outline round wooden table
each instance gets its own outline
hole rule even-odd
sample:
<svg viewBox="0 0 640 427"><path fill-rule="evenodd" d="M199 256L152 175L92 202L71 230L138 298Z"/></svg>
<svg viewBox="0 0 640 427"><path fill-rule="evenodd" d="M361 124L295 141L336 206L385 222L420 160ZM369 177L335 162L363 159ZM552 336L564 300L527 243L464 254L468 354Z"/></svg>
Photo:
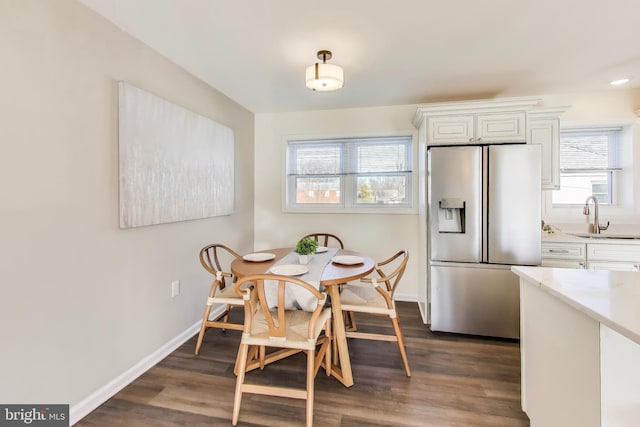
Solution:
<svg viewBox="0 0 640 427"><path fill-rule="evenodd" d="M325 287L331 299L334 338L337 344L338 356L333 359L338 363L331 366L331 374L347 387L353 386L353 377L351 368L344 322L340 301L339 285L362 278L374 271L375 262L371 257L357 252L346 250L338 250L337 255L354 255L363 258L364 262L356 265L345 265L329 262L325 267L321 275L320 285ZM249 275L267 273L274 264L292 252L294 248L279 248L260 251L276 254L275 259L263 262L252 262L246 261L240 257L234 260L231 265L231 270L234 275L240 278Z"/></svg>

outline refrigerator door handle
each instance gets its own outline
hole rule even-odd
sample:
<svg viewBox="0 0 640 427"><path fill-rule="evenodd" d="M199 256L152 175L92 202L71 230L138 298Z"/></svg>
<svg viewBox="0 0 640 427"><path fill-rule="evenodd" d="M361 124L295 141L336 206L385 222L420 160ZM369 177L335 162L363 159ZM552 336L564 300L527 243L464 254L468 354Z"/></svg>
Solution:
<svg viewBox="0 0 640 427"><path fill-rule="evenodd" d="M488 188L489 184L488 180L489 172L489 147L484 146L482 150L482 227L482 262L486 263L489 261L488 244Z"/></svg>

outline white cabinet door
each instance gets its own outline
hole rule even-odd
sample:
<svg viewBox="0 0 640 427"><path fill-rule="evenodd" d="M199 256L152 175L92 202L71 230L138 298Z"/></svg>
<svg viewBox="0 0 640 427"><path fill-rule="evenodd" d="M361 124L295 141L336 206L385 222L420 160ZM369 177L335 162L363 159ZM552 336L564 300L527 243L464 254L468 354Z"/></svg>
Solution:
<svg viewBox="0 0 640 427"><path fill-rule="evenodd" d="M526 116L525 112L515 112L513 113L507 113L479 115L476 118L476 142L481 143L520 142L526 142L526 136L525 126L526 122Z"/></svg>
<svg viewBox="0 0 640 427"><path fill-rule="evenodd" d="M591 243L587 245L587 257L588 261L587 268L591 270L604 270L627 271L640 271L640 244L634 244L598 243Z"/></svg>
<svg viewBox="0 0 640 427"><path fill-rule="evenodd" d="M474 142L474 116L470 115L462 115L458 116L447 116L429 117L427 120L427 142L430 144L467 144Z"/></svg>
<svg viewBox="0 0 640 427"><path fill-rule="evenodd" d="M538 119L530 117L528 123L528 142L532 144L538 144L542 146L542 189L560 189L559 157L559 130L560 122L559 118L553 119L544 118Z"/></svg>
<svg viewBox="0 0 640 427"><path fill-rule="evenodd" d="M553 108L541 108L532 110L527 113L527 143L534 144L538 144L542 146L542 189L547 190L560 189L560 167L559 163L560 125L560 117L568 107L555 107Z"/></svg>

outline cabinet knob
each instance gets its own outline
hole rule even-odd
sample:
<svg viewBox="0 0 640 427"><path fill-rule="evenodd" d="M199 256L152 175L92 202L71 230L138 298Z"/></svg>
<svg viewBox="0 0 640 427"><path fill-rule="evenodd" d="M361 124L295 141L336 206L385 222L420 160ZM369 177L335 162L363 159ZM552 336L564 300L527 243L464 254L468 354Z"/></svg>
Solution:
<svg viewBox="0 0 640 427"><path fill-rule="evenodd" d="M481 137L476 140L481 141L482 141L482 138Z"/></svg>
<svg viewBox="0 0 640 427"><path fill-rule="evenodd" d="M469 138L469 142L474 142L474 138Z"/></svg>
<svg viewBox="0 0 640 427"><path fill-rule="evenodd" d="M640 264L634 264L632 267L632 271L640 271Z"/></svg>

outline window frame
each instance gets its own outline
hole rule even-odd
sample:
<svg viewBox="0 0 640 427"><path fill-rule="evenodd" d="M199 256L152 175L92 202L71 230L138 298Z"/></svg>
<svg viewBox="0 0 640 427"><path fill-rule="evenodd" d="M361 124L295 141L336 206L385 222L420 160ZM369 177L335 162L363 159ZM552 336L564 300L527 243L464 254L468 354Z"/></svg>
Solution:
<svg viewBox="0 0 640 427"><path fill-rule="evenodd" d="M417 136L415 131L399 131L392 133L365 135L360 134L345 136L292 136L285 138L283 151L284 167L282 208L283 212L294 213L352 213L417 214L417 173L416 168ZM400 204L357 203L358 190L357 186L358 178L364 176L376 175L375 172L354 173L349 170L343 173L326 175L340 177L340 188L341 202L337 204L313 204L295 203L296 187L293 182L297 177L309 175L296 175L290 173L290 144L336 143L343 146L369 142L383 142L390 139L404 139L408 148L405 153L408 171L393 173L406 176L405 187L405 195L408 203ZM340 155L341 162L350 159L352 163L356 160L348 156ZM389 172L381 172L380 176L390 174ZM353 164L346 167L353 169Z"/></svg>

